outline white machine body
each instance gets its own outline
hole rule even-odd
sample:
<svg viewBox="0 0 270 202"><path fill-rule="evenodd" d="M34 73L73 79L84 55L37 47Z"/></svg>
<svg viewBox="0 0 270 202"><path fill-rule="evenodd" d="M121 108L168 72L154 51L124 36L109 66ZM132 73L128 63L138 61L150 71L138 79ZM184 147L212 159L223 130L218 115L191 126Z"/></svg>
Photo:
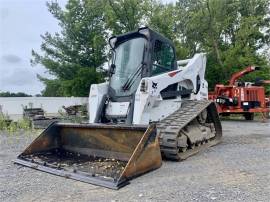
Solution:
<svg viewBox="0 0 270 202"><path fill-rule="evenodd" d="M134 103L134 110L132 120L132 124L148 124L152 122L158 121L163 119L174 112L181 107L182 100L197 100L208 99L208 84L205 79L206 59L205 54L201 53L199 54L195 54L193 58L187 60L177 61L178 69L151 77L142 78L139 86L136 91ZM95 84L91 85L89 100L89 122L94 123L97 118L99 106L102 102L102 99L107 96L109 83ZM109 101L106 106L105 114L112 117L126 117L131 106L131 102L113 102ZM177 96L173 99L163 99L161 95L161 91L170 85L176 83L178 84L178 90L184 89L191 90L189 95L183 98L181 95Z"/></svg>

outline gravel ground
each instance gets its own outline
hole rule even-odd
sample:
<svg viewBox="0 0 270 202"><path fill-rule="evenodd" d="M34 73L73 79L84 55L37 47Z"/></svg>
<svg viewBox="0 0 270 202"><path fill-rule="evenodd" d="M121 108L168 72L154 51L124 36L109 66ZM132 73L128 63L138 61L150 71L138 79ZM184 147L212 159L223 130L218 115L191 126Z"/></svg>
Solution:
<svg viewBox="0 0 270 202"><path fill-rule="evenodd" d="M176 162L164 161L161 168L132 180L131 184L117 191L104 188L56 176L31 169L15 165L11 162L33 139L35 136L26 134L14 135L0 134L0 201L113 201L210 201L214 200L221 201L270 201L270 122L264 123L256 121L252 122L242 121L223 121L223 139L222 143L214 147L208 149L182 162Z"/></svg>

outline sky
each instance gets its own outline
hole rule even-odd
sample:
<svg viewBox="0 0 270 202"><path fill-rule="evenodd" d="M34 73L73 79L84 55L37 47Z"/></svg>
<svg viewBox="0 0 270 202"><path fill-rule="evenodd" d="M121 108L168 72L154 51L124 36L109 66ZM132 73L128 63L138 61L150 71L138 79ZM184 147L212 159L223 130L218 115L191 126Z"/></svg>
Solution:
<svg viewBox="0 0 270 202"><path fill-rule="evenodd" d="M57 22L48 11L46 5L46 0L0 0L0 91L20 92L24 92L31 95L40 94L42 89L44 89L44 85L37 79L37 73L43 76L47 76L49 75L43 66L39 65L33 67L30 63L31 55L31 50L33 49L39 53L42 40L40 35L45 33L47 31L50 33L54 33L60 30ZM67 0L58 0L61 6L64 6ZM176 0L163 0L164 3L173 2Z"/></svg>
<svg viewBox="0 0 270 202"><path fill-rule="evenodd" d="M45 0L0 0L0 91L23 92L34 95L40 93L44 86L37 78L36 74L47 75L46 70L43 66L39 65L33 67L30 63L31 55L31 50L33 49L39 52L39 48L42 41L40 35L45 33L47 31L51 33L59 31L59 27L56 20L50 14L47 9ZM59 3L64 4L67 0L63 0Z"/></svg>

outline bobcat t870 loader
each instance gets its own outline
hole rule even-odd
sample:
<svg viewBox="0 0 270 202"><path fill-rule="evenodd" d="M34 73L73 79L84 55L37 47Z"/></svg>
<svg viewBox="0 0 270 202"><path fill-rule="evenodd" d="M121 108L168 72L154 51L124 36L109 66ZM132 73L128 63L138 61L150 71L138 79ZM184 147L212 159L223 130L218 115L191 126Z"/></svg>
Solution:
<svg viewBox="0 0 270 202"><path fill-rule="evenodd" d="M203 149L219 143L222 135L221 124L217 112L215 104L208 100L208 84L205 77L206 58L204 54L195 54L192 59L177 61L174 47L171 41L145 26L133 32L110 38L109 42L112 52L112 60L109 72L109 82L91 85L89 100L89 124L83 124L53 123L46 129L18 157L15 162L38 170L114 189L118 189L128 183L131 178L160 167L162 162L162 158L178 161L183 160Z"/></svg>

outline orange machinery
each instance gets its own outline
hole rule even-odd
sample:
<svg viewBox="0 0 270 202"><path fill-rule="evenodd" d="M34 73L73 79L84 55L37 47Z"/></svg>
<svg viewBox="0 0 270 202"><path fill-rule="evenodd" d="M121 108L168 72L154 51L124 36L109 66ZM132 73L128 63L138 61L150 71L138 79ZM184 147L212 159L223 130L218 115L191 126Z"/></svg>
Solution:
<svg viewBox="0 0 270 202"><path fill-rule="evenodd" d="M246 120L254 120L254 113L261 113L264 118L269 116L270 108L270 98L265 96L265 89L263 84L270 84L270 80L258 80L254 83L248 82L244 82L238 81L238 79L249 73L260 69L258 68L260 67L250 66L239 72L233 74L229 82L229 85L216 84L214 92L209 92L209 100L215 100L219 114L223 116L228 116L231 114L242 114Z"/></svg>

